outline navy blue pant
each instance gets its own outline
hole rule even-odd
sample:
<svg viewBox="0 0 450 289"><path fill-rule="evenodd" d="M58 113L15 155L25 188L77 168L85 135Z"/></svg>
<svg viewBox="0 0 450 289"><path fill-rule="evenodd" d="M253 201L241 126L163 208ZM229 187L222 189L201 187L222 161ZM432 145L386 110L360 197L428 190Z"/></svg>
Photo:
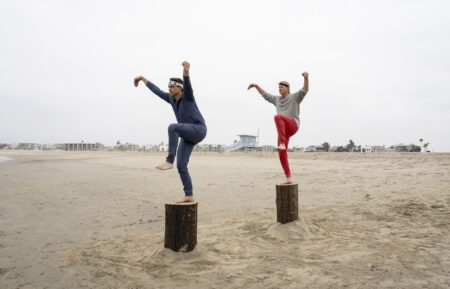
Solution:
<svg viewBox="0 0 450 289"><path fill-rule="evenodd" d="M173 164L177 154L177 167L184 189L183 187L186 196L192 196L193 194L192 182L187 167L191 153L195 145L200 142L206 137L207 129L205 125L190 124L182 123L175 123L169 125L168 129L169 139L168 155L166 161Z"/></svg>

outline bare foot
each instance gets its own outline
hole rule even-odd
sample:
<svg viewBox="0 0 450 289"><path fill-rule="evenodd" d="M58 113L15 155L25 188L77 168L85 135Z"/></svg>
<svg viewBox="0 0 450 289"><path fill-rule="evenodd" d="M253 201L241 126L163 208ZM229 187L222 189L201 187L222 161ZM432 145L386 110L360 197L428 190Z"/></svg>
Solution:
<svg viewBox="0 0 450 289"><path fill-rule="evenodd" d="M279 144L277 148L279 150L286 150L286 148L285 144Z"/></svg>
<svg viewBox="0 0 450 289"><path fill-rule="evenodd" d="M163 163L157 166L156 168L160 170L166 170L171 169L173 168L173 164L166 162L164 163Z"/></svg>
<svg viewBox="0 0 450 289"><path fill-rule="evenodd" d="M181 199L179 200L174 201L177 203L181 203L194 202L194 198L191 196L186 196Z"/></svg>
<svg viewBox="0 0 450 289"><path fill-rule="evenodd" d="M285 181L281 184L292 184L293 182L292 183L292 178L290 177L286 177Z"/></svg>

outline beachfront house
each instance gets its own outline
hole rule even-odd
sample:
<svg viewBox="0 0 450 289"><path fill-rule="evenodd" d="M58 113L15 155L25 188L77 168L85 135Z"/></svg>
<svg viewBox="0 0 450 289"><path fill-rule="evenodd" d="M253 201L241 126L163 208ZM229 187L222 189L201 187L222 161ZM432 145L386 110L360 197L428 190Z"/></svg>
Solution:
<svg viewBox="0 0 450 289"><path fill-rule="evenodd" d="M102 150L104 149L104 145L100 143L86 143L82 142L80 143L65 143L64 146L64 150L67 151L95 151Z"/></svg>
<svg viewBox="0 0 450 289"><path fill-rule="evenodd" d="M223 145L217 144L199 144L194 147L194 151L201 152L223 152L225 151L225 147Z"/></svg>
<svg viewBox="0 0 450 289"><path fill-rule="evenodd" d="M116 147L117 150L124 151L138 151L140 150L140 146L136 144L124 143L126 144L121 144Z"/></svg>
<svg viewBox="0 0 450 289"><path fill-rule="evenodd" d="M305 152L316 152L316 146L312 145L311 145L307 147L306 148L304 151Z"/></svg>

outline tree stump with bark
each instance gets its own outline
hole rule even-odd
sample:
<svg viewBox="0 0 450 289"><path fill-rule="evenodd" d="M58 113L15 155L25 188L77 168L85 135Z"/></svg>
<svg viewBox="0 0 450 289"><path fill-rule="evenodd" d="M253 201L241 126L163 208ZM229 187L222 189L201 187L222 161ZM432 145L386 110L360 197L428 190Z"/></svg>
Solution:
<svg viewBox="0 0 450 289"><path fill-rule="evenodd" d="M197 201L192 203L175 203L165 204L165 232L164 247L177 252L188 252L193 250L197 243L197 209L198 205Z"/></svg>
<svg viewBox="0 0 450 289"><path fill-rule="evenodd" d="M283 224L294 221L298 219L298 184L284 184L282 185L276 185L276 195L277 217L277 221Z"/></svg>

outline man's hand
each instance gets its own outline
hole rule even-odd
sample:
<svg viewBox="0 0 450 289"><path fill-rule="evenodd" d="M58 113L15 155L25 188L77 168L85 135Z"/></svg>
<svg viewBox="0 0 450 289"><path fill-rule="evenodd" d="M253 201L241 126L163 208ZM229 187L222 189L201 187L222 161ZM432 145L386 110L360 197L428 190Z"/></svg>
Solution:
<svg viewBox="0 0 450 289"><path fill-rule="evenodd" d="M252 83L248 86L248 90L252 88L256 88L256 89L262 96L265 92L261 87L260 88L258 84Z"/></svg>
<svg viewBox="0 0 450 289"><path fill-rule="evenodd" d="M185 71L189 71L190 67L190 63L186 61L183 61L182 64L183 68Z"/></svg>
<svg viewBox="0 0 450 289"><path fill-rule="evenodd" d="M148 81L148 80L142 76L137 76L139 77L134 78L134 86L137 87L139 83L139 81L143 81L146 85Z"/></svg>
<svg viewBox="0 0 450 289"><path fill-rule="evenodd" d="M139 81L143 80L143 77L141 76L137 76L139 77L134 78L134 86L137 87L139 83Z"/></svg>
<svg viewBox="0 0 450 289"><path fill-rule="evenodd" d="M309 90L309 73L305 71L305 72L302 73L302 75L304 78L304 84L302 89L306 92L310 91Z"/></svg>
<svg viewBox="0 0 450 289"><path fill-rule="evenodd" d="M183 70L183 75L185 76L189 76L190 63L186 61L184 61L182 62Z"/></svg>
<svg viewBox="0 0 450 289"><path fill-rule="evenodd" d="M255 88L259 86L257 84L251 83L248 87L248 89Z"/></svg>
<svg viewBox="0 0 450 289"><path fill-rule="evenodd" d="M183 60L182 65L184 69L185 70L189 71L190 67L190 63L186 61L184 61Z"/></svg>

